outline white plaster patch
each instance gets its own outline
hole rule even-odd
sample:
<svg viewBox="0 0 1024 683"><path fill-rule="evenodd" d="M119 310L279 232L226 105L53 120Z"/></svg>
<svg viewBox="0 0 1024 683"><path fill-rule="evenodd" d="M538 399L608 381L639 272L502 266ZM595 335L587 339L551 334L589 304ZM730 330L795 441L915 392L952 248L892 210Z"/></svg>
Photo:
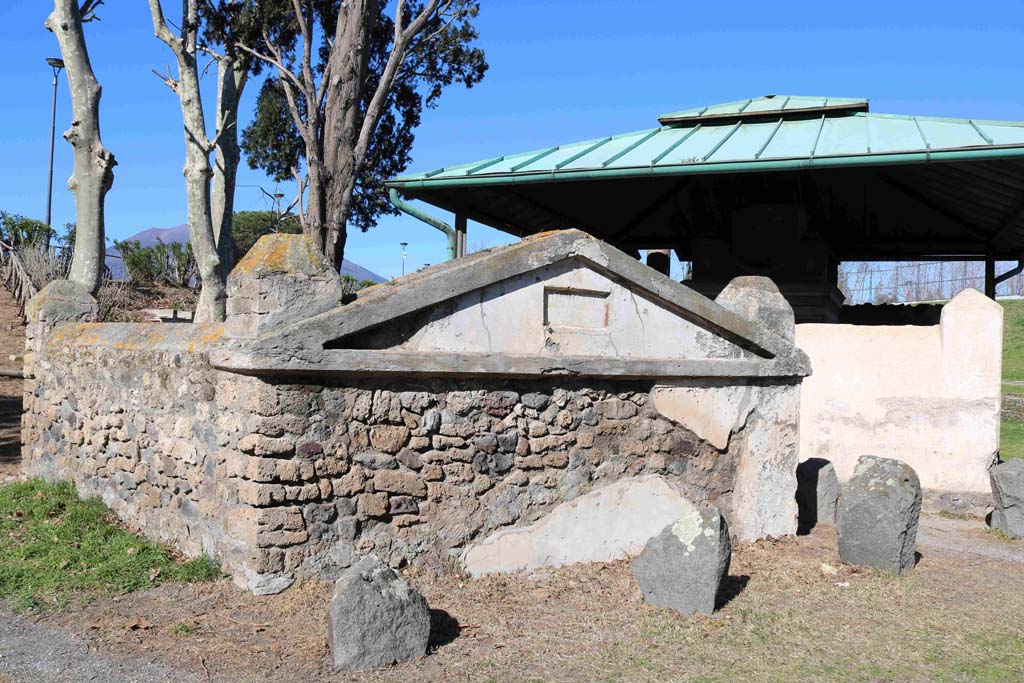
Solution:
<svg viewBox="0 0 1024 683"><path fill-rule="evenodd" d="M728 445L730 436L743 425L754 407L753 392L750 386L656 386L651 391L654 407L667 418L682 425L719 449L725 449Z"/></svg>
<svg viewBox="0 0 1024 683"><path fill-rule="evenodd" d="M462 562L473 577L493 573L507 573L579 562L601 562L622 559L640 552L648 540L662 531L666 526L687 518L696 519L697 526L691 535L691 541L699 532L699 519L696 508L664 479L658 476L644 476L621 480L556 507L548 515L529 526L498 531L463 551Z"/></svg>

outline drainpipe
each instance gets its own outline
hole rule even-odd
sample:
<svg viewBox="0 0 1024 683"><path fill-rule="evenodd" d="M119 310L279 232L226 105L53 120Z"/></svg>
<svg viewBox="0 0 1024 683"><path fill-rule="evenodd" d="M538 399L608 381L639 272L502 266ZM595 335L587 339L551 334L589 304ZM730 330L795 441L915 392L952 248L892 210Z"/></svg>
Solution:
<svg viewBox="0 0 1024 683"><path fill-rule="evenodd" d="M419 220L439 230L444 233L447 239L447 251L449 260L456 258L457 254L457 235L450 225L404 201L399 194L398 189L392 188L389 191L389 198L394 207L402 212Z"/></svg>

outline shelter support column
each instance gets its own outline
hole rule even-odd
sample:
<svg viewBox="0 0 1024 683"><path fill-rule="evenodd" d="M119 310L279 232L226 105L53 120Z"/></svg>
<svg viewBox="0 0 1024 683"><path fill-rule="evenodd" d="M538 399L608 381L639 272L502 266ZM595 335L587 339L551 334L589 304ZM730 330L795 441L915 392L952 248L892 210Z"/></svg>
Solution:
<svg viewBox="0 0 1024 683"><path fill-rule="evenodd" d="M467 256L467 219L466 214L456 214L455 224L456 240L456 258L461 258Z"/></svg>
<svg viewBox="0 0 1024 683"><path fill-rule="evenodd" d="M991 254L987 254L985 260L985 274L984 281L985 295L994 300L996 296L995 257Z"/></svg>

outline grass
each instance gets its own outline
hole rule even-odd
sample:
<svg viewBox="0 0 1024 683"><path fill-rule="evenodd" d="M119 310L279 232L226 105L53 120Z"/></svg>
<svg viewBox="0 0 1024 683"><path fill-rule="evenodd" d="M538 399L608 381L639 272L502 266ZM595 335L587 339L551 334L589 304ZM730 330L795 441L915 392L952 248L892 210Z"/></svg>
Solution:
<svg viewBox="0 0 1024 683"><path fill-rule="evenodd" d="M80 500L70 482L48 484L38 479L0 487L0 598L10 598L15 609L23 610L45 606L63 606L76 594L86 597L91 592L124 593L168 581L192 582L210 580L221 575L218 566L206 557L182 562L167 548L135 535L117 524L109 510L98 500Z"/></svg>
<svg viewBox="0 0 1024 683"><path fill-rule="evenodd" d="M1024 301L1009 301L1003 302L1004 316L1003 361L1003 372L1002 376L1004 381L1024 381Z"/></svg>
<svg viewBox="0 0 1024 683"><path fill-rule="evenodd" d="M1004 317L1002 388L1003 393L1016 396L1024 396L1024 385L1007 384L1006 382L1024 382L1024 301L1003 301ZM1000 457L1004 460L1011 458L1024 458L1024 423L1004 417L1001 422L1000 441Z"/></svg>
<svg viewBox="0 0 1024 683"><path fill-rule="evenodd" d="M1024 458L1024 423L1012 419L1008 419L1004 417L1001 421L1000 446L999 452L1001 460L1006 460L1012 458Z"/></svg>

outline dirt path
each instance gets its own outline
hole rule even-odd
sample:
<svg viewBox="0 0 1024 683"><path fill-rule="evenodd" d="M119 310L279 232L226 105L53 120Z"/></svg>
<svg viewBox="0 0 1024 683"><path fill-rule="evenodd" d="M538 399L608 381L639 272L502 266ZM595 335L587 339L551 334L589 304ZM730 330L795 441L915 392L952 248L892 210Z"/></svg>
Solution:
<svg viewBox="0 0 1024 683"><path fill-rule="evenodd" d="M22 410L22 391L23 381L15 378L0 377L0 480L18 473L20 461L20 418ZM0 367L10 367L17 364L9 360L10 355L23 355L25 342L23 324L14 301L9 292L0 286Z"/></svg>
<svg viewBox="0 0 1024 683"><path fill-rule="evenodd" d="M840 565L832 529L822 528L807 536L737 546L721 607L712 617L683 618L642 604L627 562L568 567L530 577L495 577L473 580L409 574L436 612L431 654L419 661L355 675L334 674L328 667L325 612L331 584L311 581L277 596L255 598L236 589L227 579L207 585L169 585L116 598L101 598L70 612L49 614L16 647L36 653L0 656L0 672L18 673L10 664L28 658L58 658L38 665L60 672L62 655L47 648L47 641L72 633L88 642L96 657L129 662L128 670L141 674L152 663L176 675L227 683L297 680L314 682L503 681L786 681L1024 681L1024 592L1024 543L1001 540L977 522L924 516L918 549L923 560L903 578ZM124 679L104 677L106 662L91 669L100 683ZM27 680L67 680L36 675Z"/></svg>
<svg viewBox="0 0 1024 683"><path fill-rule="evenodd" d="M36 683L67 683L85 681L97 683L191 683L203 680L193 675L176 672L166 666L150 663L137 656L130 661L122 660L92 650L88 641L66 630L35 623L15 615L5 614L0 625L0 682L29 681Z"/></svg>

